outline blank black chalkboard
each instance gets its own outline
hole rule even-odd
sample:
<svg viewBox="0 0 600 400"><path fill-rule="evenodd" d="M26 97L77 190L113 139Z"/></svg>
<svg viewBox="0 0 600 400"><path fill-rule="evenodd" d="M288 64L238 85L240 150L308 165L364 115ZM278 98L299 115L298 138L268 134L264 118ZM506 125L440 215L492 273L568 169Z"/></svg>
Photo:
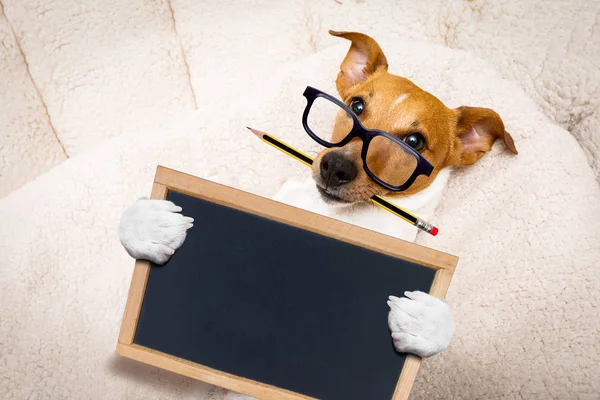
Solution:
<svg viewBox="0 0 600 400"><path fill-rule="evenodd" d="M386 303L389 295L401 296L407 290L430 291L436 274L435 269L232 207L169 190L166 198L183 208L184 214L194 218L194 227L189 230L185 243L164 266L153 265L149 271L132 345L153 350L230 374L314 398L329 400L389 399L393 397L406 357L394 350L387 322L389 308Z"/></svg>

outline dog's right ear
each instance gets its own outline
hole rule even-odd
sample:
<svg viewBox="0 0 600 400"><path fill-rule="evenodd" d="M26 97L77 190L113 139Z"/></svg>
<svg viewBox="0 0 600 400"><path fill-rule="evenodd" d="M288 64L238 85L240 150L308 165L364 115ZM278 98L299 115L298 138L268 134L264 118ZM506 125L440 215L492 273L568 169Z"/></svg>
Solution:
<svg viewBox="0 0 600 400"><path fill-rule="evenodd" d="M490 151L494 143L497 139L501 139L509 150L514 154L518 154L513 138L505 129L503 121L495 111L487 108L462 106L455 109L457 116L456 137L456 141L462 143L456 147L461 149L461 162L457 165L472 165Z"/></svg>
<svg viewBox="0 0 600 400"><path fill-rule="evenodd" d="M353 86L363 81L370 75L382 67L387 71L388 65L386 57L377 42L373 39L365 34L354 32L338 32L330 30L331 35L344 38L352 42L351 46L344 60L341 65L341 70L337 77L336 84L339 94L345 99L349 89Z"/></svg>

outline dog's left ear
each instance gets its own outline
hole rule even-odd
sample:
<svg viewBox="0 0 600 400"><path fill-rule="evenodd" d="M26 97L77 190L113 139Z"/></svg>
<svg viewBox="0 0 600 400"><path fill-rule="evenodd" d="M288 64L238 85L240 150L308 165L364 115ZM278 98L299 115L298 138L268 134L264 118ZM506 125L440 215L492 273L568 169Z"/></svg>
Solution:
<svg viewBox="0 0 600 400"><path fill-rule="evenodd" d="M344 38L352 42L351 46L346 56L341 65L339 73L336 82L337 89L344 100L348 91L351 87L363 81L381 67L387 71L388 65L387 60L382 50L376 41L372 38L364 34L355 32L338 32L330 30L331 35Z"/></svg>
<svg viewBox="0 0 600 400"><path fill-rule="evenodd" d="M462 147L462 152L461 165L472 165L491 149L493 144L497 139L501 139L509 150L514 154L518 154L512 137L505 129L503 122L498 114L491 109L483 108L462 106L456 109L457 115L456 137Z"/></svg>

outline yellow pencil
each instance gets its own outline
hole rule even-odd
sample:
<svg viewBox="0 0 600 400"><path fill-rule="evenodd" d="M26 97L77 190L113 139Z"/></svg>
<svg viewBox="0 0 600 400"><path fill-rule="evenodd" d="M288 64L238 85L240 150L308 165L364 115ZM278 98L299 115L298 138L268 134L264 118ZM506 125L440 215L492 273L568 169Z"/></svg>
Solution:
<svg viewBox="0 0 600 400"><path fill-rule="evenodd" d="M436 237L439 231L438 228L427 222L406 211L387 201L381 197L376 195L369 199L370 201L397 216L420 229ZM313 160L312 158L275 138L267 133L246 127L251 131L259 138L268 144L294 158L308 166L312 166Z"/></svg>

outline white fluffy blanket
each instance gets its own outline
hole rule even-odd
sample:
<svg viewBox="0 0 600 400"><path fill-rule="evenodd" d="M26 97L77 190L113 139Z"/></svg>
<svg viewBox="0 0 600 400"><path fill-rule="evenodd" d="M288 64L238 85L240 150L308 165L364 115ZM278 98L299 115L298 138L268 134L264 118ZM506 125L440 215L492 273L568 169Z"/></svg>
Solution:
<svg viewBox="0 0 600 400"><path fill-rule="evenodd" d="M137 130L152 129L184 112L203 108L219 94L226 99L240 94L238 86L259 72L277 71L282 64L295 61L341 43L327 34L327 29L363 31L378 39L416 39L465 50L493 63L503 77L518 83L534 100L547 116L578 138L600 181L600 18L600 0L484 1L446 0L242 0L238 1L176 0L149 1L145 0L0 0L0 192L1 196L19 187L61 162L109 138Z"/></svg>
<svg viewBox="0 0 600 400"><path fill-rule="evenodd" d="M197 96L201 110L161 130L121 135L67 160L29 184L0 199L0 398L213 399L224 395L210 386L113 355L133 265L118 241L116 227L123 208L149 191L157 163L205 177L217 174L228 184L262 195L272 195L285 178L308 176L307 168L263 144L246 131L245 125L267 130L299 148L314 152L318 149L301 129L300 118L304 103L301 91L309 84L334 94L334 77L349 45L345 42L262 74L254 67L245 84L236 86L236 97L219 98L218 91ZM456 172L433 221L441 229L438 238L419 236L420 243L461 257L448 297L456 313L457 334L448 351L425 361L413 391L413 399L596 399L599 392L600 344L599 272L600 248L600 190L579 146L569 133L550 121L518 86L504 79L488 64L464 52L429 44L392 39L380 41L390 63L390 72L409 77L453 107L463 104L491 107L500 113L521 154L511 157L499 144L475 166Z"/></svg>

